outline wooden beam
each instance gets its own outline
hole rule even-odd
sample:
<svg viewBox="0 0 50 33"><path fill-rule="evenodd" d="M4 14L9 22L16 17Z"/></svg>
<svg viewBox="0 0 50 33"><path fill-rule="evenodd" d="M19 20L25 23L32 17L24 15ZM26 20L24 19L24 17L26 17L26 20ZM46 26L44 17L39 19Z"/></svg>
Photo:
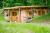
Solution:
<svg viewBox="0 0 50 33"><path fill-rule="evenodd" d="M21 22L21 8L19 8L19 12L18 21Z"/></svg>

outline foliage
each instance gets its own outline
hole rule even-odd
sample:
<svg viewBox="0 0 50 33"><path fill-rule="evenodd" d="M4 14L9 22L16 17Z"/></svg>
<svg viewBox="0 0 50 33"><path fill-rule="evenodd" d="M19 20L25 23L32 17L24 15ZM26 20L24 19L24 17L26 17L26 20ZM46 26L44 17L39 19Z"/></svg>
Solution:
<svg viewBox="0 0 50 33"><path fill-rule="evenodd" d="M3 0L0 0L0 8L4 7L3 6Z"/></svg>
<svg viewBox="0 0 50 33"><path fill-rule="evenodd" d="M7 7L18 6L26 6L37 5L43 6L47 6L47 3L50 4L50 3L48 3L49 0L48 1L46 0L4 0L4 6Z"/></svg>
<svg viewBox="0 0 50 33"><path fill-rule="evenodd" d="M50 0L0 0L0 7L1 9L4 5L4 7L8 7L19 6L27 6L36 5L45 6L49 6L50 8Z"/></svg>
<svg viewBox="0 0 50 33"><path fill-rule="evenodd" d="M50 7L50 0L48 0L48 4L47 2L48 7Z"/></svg>

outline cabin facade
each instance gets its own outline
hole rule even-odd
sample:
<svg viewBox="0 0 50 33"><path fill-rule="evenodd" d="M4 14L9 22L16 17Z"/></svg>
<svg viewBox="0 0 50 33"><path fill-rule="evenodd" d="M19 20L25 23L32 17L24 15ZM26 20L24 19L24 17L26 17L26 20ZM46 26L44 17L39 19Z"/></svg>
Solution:
<svg viewBox="0 0 50 33"><path fill-rule="evenodd" d="M26 22L26 21L29 16L31 20L32 16L40 16L48 13L48 8L46 7L40 7L34 6L36 7L30 6L18 6L16 7L4 8L4 16L7 21L11 21L15 22L13 21L18 22Z"/></svg>

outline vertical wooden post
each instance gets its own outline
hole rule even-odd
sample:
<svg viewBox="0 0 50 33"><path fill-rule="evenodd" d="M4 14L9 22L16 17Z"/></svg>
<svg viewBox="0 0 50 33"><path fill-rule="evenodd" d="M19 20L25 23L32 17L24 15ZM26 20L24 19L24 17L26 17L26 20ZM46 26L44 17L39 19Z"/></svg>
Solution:
<svg viewBox="0 0 50 33"><path fill-rule="evenodd" d="M8 10L8 16L10 22L10 17L9 8Z"/></svg>
<svg viewBox="0 0 50 33"><path fill-rule="evenodd" d="M33 16L36 16L34 15L36 10L36 9L33 8Z"/></svg>
<svg viewBox="0 0 50 33"><path fill-rule="evenodd" d="M46 15L47 13L47 9L44 9L45 13Z"/></svg>
<svg viewBox="0 0 50 33"><path fill-rule="evenodd" d="M18 18L19 20L17 21L21 22L21 8L19 8L19 14Z"/></svg>
<svg viewBox="0 0 50 33"><path fill-rule="evenodd" d="M33 15L34 17L34 8L32 8Z"/></svg>
<svg viewBox="0 0 50 33"><path fill-rule="evenodd" d="M38 15L38 11L40 10L36 9L37 16L36 14L37 17Z"/></svg>
<svg viewBox="0 0 50 33"><path fill-rule="evenodd" d="M39 10L41 11L41 17L42 15L43 9Z"/></svg>
<svg viewBox="0 0 50 33"><path fill-rule="evenodd" d="M10 19L9 10L8 8L8 18ZM10 21L11 20L9 20L9 21Z"/></svg>
<svg viewBox="0 0 50 33"><path fill-rule="evenodd" d="M11 23L11 13L9 9L8 8L9 14L9 19Z"/></svg>
<svg viewBox="0 0 50 33"><path fill-rule="evenodd" d="M32 6L31 8L31 12L32 14ZM32 16L33 15L31 15L31 16Z"/></svg>

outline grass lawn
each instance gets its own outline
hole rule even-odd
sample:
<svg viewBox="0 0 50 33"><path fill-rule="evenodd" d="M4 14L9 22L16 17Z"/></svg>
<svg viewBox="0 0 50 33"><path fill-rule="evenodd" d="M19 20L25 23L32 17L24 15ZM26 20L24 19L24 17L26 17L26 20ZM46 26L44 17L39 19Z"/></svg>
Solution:
<svg viewBox="0 0 50 33"><path fill-rule="evenodd" d="M0 9L0 21L3 21L4 20L4 16L2 15L3 9Z"/></svg>
<svg viewBox="0 0 50 33"><path fill-rule="evenodd" d="M4 20L4 16L0 14L0 21L3 21Z"/></svg>
<svg viewBox="0 0 50 33"><path fill-rule="evenodd" d="M0 21L0 33L50 33L50 24L46 24L34 23L12 23Z"/></svg>

